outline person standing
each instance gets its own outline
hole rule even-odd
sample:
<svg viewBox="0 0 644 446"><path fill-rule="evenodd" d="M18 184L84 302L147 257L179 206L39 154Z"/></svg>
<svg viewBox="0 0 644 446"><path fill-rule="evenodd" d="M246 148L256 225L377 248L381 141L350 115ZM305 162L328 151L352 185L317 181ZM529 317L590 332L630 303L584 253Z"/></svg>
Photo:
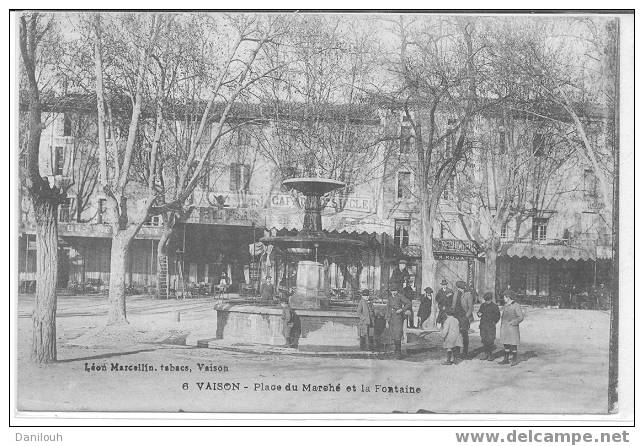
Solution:
<svg viewBox="0 0 644 446"><path fill-rule="evenodd" d="M454 316L459 322L459 327L462 338L463 348L463 359L467 359L469 351L469 333L470 325L473 320L473 300L472 293L466 290L466 283L462 281L457 281L456 284L457 290L453 297L451 305L451 309Z"/></svg>
<svg viewBox="0 0 644 446"><path fill-rule="evenodd" d="M407 260L401 259L398 263L398 267L394 270L390 278L389 283L389 290L397 290L400 294L405 286L405 285L410 276L410 275L407 269Z"/></svg>
<svg viewBox="0 0 644 446"><path fill-rule="evenodd" d="M403 326L405 313L411 306L411 302L395 289L391 291L387 306L386 314L386 318L391 334L394 345L395 354L398 359L402 359L402 351L401 346L403 335Z"/></svg>
<svg viewBox="0 0 644 446"><path fill-rule="evenodd" d="M514 366L518 364L517 352L520 341L520 334L519 325L524 319L524 313L519 303L512 299L512 297L505 297L505 304L501 318L500 339L504 347L504 360L499 364L506 364L510 363L509 358L512 354L512 360L511 365Z"/></svg>
<svg viewBox="0 0 644 446"><path fill-rule="evenodd" d="M448 283L446 279L442 279L441 283L441 287L438 291L436 297L436 301L438 308L438 314L437 321L442 320L443 316L444 310L451 305L453 298L454 292L448 288Z"/></svg>
<svg viewBox="0 0 644 446"><path fill-rule="evenodd" d="M368 349L372 350L375 348L374 341L374 335L375 313L373 306L369 299L370 298L368 290L363 290L361 294L361 299L358 304L356 309L358 316L358 329L360 341L360 350L364 351Z"/></svg>
<svg viewBox="0 0 644 446"><path fill-rule="evenodd" d="M272 278L271 276L267 276L264 283L260 294L263 301L272 301L275 293L275 289L274 286L272 282Z"/></svg>
<svg viewBox="0 0 644 446"><path fill-rule="evenodd" d="M283 300L281 303L282 311L283 335L285 339L285 347L292 348L298 348L299 340L301 329L299 317L290 306L287 300Z"/></svg>
<svg viewBox="0 0 644 446"><path fill-rule="evenodd" d="M443 311L444 319L441 325L441 336L443 340L443 346L447 353L447 359L441 364L446 365L452 365L457 361L459 349L463 346L463 342L459 328L458 320L453 315L452 309L448 307Z"/></svg>
<svg viewBox="0 0 644 446"><path fill-rule="evenodd" d="M481 339L485 353L485 356L480 359L485 360L492 361L496 335L496 325L500 318L500 311L497 304L492 301L493 296L491 292L486 292L483 297L484 301L481 305L477 314L480 319L479 326Z"/></svg>
<svg viewBox="0 0 644 446"><path fill-rule="evenodd" d="M424 322L429 318L431 314L431 310L432 300L433 291L431 287L425 287L425 293L421 294L420 303L417 316L418 316L418 322L417 327L422 328Z"/></svg>
<svg viewBox="0 0 644 446"><path fill-rule="evenodd" d="M410 301L413 305L410 305L410 309L405 312L405 316L407 320L407 328L415 328L414 325L413 300L415 292L413 286L414 281L412 276L409 276L406 281L405 287L403 289L403 293L406 299Z"/></svg>

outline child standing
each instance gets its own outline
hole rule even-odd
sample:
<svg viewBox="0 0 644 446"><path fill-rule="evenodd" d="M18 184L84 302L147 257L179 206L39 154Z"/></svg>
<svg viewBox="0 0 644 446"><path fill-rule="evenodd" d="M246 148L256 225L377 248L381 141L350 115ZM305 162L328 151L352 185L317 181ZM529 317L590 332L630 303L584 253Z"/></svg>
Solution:
<svg viewBox="0 0 644 446"><path fill-rule="evenodd" d="M511 366L515 366L518 364L517 351L520 340L520 335L519 324L524 320L524 313L519 303L515 301L513 295L505 295L505 304L501 318L500 339L504 346L504 360L499 364L510 364L509 357L511 353L512 359Z"/></svg>
<svg viewBox="0 0 644 446"><path fill-rule="evenodd" d="M454 364L457 358L457 353L463 345L463 342L459 327L459 321L454 317L452 309L448 307L444 312L444 319L441 330L441 334L443 341L443 346L447 353L447 359L441 364L446 365Z"/></svg>

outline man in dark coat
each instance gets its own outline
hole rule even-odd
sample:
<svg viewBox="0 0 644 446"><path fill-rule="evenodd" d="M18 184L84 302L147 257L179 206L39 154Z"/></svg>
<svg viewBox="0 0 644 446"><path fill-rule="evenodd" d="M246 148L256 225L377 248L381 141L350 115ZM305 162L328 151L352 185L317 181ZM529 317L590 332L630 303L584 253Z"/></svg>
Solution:
<svg viewBox="0 0 644 446"><path fill-rule="evenodd" d="M398 264L398 266L393 272L390 278L389 283L389 289L398 291L399 293L402 292L405 285L410 276L410 275L407 269L407 260L401 259Z"/></svg>
<svg viewBox="0 0 644 446"><path fill-rule="evenodd" d="M294 348L298 348L300 334L301 332L301 327L299 317L290 306L287 300L283 300L281 303L282 311L283 333L285 340L285 347Z"/></svg>
<svg viewBox="0 0 644 446"><path fill-rule="evenodd" d="M360 341L360 350L364 351L368 349L373 350L375 349L374 338L375 313L373 305L370 301L370 297L368 289L361 292L361 299L358 304L356 310L358 317L358 329Z"/></svg>
<svg viewBox="0 0 644 446"><path fill-rule="evenodd" d="M483 297L485 302L481 305L477 314L481 320L479 324L481 340L485 351L485 356L480 359L485 360L492 361L496 335L496 325L500 318L500 311L498 305L492 301L492 292L486 292Z"/></svg>
<svg viewBox="0 0 644 446"><path fill-rule="evenodd" d="M458 320L460 333L463 339L463 359L467 359L469 344L469 331L470 325L473 320L473 298L472 293L466 290L466 283L462 281L456 281L457 292L453 296L453 300L451 304L451 308L455 318Z"/></svg>
<svg viewBox="0 0 644 446"><path fill-rule="evenodd" d="M418 311L418 322L417 327L422 328L423 323L429 318L431 314L431 310L432 300L433 291L431 287L425 287L425 293L421 295L420 305Z"/></svg>
<svg viewBox="0 0 644 446"><path fill-rule="evenodd" d="M411 302L396 290L392 290L388 301L386 313L386 318L394 344L395 353L398 359L402 358L402 351L401 346L403 335L403 327L405 312L411 308Z"/></svg>
<svg viewBox="0 0 644 446"><path fill-rule="evenodd" d="M444 315L444 311L447 307L451 306L454 294L452 290L448 288L448 283L446 279L442 279L441 283L441 287L438 291L436 296L436 300L439 312L438 314L437 321L439 324L443 322L442 321Z"/></svg>
<svg viewBox="0 0 644 446"><path fill-rule="evenodd" d="M410 301L412 304L409 309L405 314L407 321L407 328L415 328L414 325L413 302L415 292L413 288L413 277L409 276L404 287L402 292L406 299Z"/></svg>
<svg viewBox="0 0 644 446"><path fill-rule="evenodd" d="M261 294L261 299L264 301L272 301L275 293L275 289L273 284L272 282L272 278L271 276L267 276L265 282L262 287Z"/></svg>

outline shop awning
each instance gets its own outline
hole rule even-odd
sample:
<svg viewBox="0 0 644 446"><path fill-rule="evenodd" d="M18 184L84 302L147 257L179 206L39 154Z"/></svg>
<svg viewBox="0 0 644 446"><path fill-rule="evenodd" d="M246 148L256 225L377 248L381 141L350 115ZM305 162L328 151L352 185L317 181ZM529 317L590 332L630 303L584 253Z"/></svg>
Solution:
<svg viewBox="0 0 644 446"><path fill-rule="evenodd" d="M384 244L389 235L385 233L351 230L355 228L344 228L341 230L326 230L322 231L330 238L346 238L346 237L360 240L368 244L378 243L376 244ZM294 236L299 233L300 229L290 228L282 227L284 228L273 228L267 229L272 233L274 233L279 236L290 235Z"/></svg>
<svg viewBox="0 0 644 446"><path fill-rule="evenodd" d="M564 245L529 243L514 243L504 245L499 254L500 256L522 258L527 258L549 260L578 261L592 261L600 259L612 259L611 251L609 247L598 246L588 247L584 247Z"/></svg>

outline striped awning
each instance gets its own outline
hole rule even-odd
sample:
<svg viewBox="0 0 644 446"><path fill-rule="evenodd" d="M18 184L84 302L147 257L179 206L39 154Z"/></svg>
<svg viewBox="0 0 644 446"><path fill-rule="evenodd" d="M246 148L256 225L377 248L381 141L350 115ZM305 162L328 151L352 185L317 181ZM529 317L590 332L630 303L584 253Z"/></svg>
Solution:
<svg viewBox="0 0 644 446"><path fill-rule="evenodd" d="M549 260L580 261L593 261L599 259L609 259L612 257L610 249L602 246L584 247L564 245L529 243L515 243L513 244L507 244L503 246L499 255L507 257L526 258Z"/></svg>

